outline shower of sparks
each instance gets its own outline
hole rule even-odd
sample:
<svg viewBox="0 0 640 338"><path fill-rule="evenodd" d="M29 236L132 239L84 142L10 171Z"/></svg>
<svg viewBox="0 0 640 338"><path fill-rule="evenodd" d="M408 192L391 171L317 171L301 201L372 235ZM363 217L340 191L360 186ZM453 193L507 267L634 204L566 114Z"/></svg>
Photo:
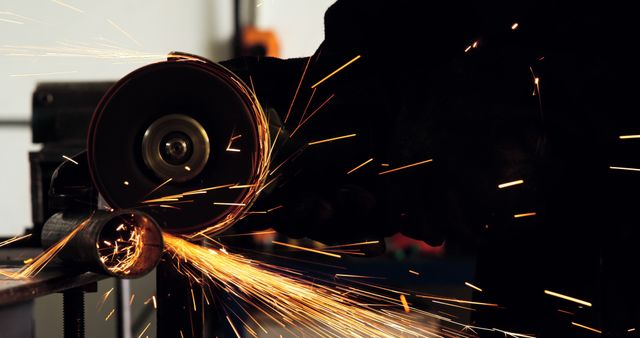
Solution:
<svg viewBox="0 0 640 338"><path fill-rule="evenodd" d="M635 134L637 135L623 135L619 136L619 139L638 139L640 138L640 134Z"/></svg>
<svg viewBox="0 0 640 338"><path fill-rule="evenodd" d="M53 0L51 1L57 4L72 10L80 13L84 13L84 11L78 8L63 2L59 0Z"/></svg>
<svg viewBox="0 0 640 338"><path fill-rule="evenodd" d="M371 158L360 164L354 168L348 171L347 174L350 174L361 168L372 161L373 161L373 158Z"/></svg>
<svg viewBox="0 0 640 338"><path fill-rule="evenodd" d="M16 236L12 238L8 239L4 241L0 242L0 247L2 247L24 239L26 239L32 236L32 234L25 234L27 235Z"/></svg>
<svg viewBox="0 0 640 338"><path fill-rule="evenodd" d="M484 291L480 288L468 282L463 283L467 286L480 292L482 292Z"/></svg>
<svg viewBox="0 0 640 338"><path fill-rule="evenodd" d="M357 60L362 56L360 55L358 55L343 65L338 68L328 75L310 87L313 89L330 78L337 73Z"/></svg>
<svg viewBox="0 0 640 338"><path fill-rule="evenodd" d="M302 120L300 122L295 129L291 132L290 137L293 137L294 134L312 117L328 103L335 95L336 94L332 94L324 101L308 116Z"/></svg>
<svg viewBox="0 0 640 338"><path fill-rule="evenodd" d="M401 302L405 313L409 313L410 311L410 309L405 296L401 294L400 297Z"/></svg>
<svg viewBox="0 0 640 338"><path fill-rule="evenodd" d="M74 74L79 72L77 71L57 71L59 72L55 72L35 73L13 74L8 75L11 77L33 77L44 76L61 75Z"/></svg>
<svg viewBox="0 0 640 338"><path fill-rule="evenodd" d="M408 272L417 276L421 275L420 274L419 272L412 270L408 270Z"/></svg>
<svg viewBox="0 0 640 338"><path fill-rule="evenodd" d="M126 275L130 273L130 269L136 264L142 253L144 244L142 240L144 232L141 227L130 224L122 223L116 229L116 237L111 242L104 240L105 247L98 243L96 244L98 250L100 259L108 270L115 274L122 274Z"/></svg>
<svg viewBox="0 0 640 338"><path fill-rule="evenodd" d="M517 185L523 184L525 182L522 180L515 180L517 181L506 182L508 183L503 183L498 185L498 188L501 189Z"/></svg>
<svg viewBox="0 0 640 338"><path fill-rule="evenodd" d="M442 326L447 324L449 331L464 334L464 330L481 330L508 333L504 331L465 325L445 317L415 308L411 308L411 315L392 308L404 307L399 295L391 296L370 291L365 288L351 286L352 281L345 281L346 284L313 279L300 272L250 259L221 249L203 247L168 234L164 234L166 249L171 256L175 268L205 292L212 286L235 298L246 314L252 309L263 314L280 328L287 331L291 336L370 336L391 337L408 335L413 336L442 336ZM229 326L235 326L229 316ZM455 326L461 331L452 331ZM399 293L408 298L409 294ZM267 325L262 326L256 321L263 330ZM527 337L518 333L518 337Z"/></svg>
<svg viewBox="0 0 640 338"><path fill-rule="evenodd" d="M423 161L407 165L392 169L380 172L378 175L383 175L413 167L428 163L432 162L433 160L434 159L430 159Z"/></svg>
<svg viewBox="0 0 640 338"><path fill-rule="evenodd" d="M538 214L535 212L527 212L529 213L525 213L515 214L512 216L515 218L519 218L535 216Z"/></svg>
<svg viewBox="0 0 640 338"><path fill-rule="evenodd" d="M319 254L337 258L341 258L341 255L336 254L324 251L314 249L300 246L281 242L277 241L272 241L273 244L275 244L304 251L306 251Z"/></svg>
<svg viewBox="0 0 640 338"><path fill-rule="evenodd" d="M307 61L299 82L293 97L291 103L284 120L284 123L287 123L289 117L298 94L300 88L304 79L307 70L309 65L312 58L310 56Z"/></svg>
<svg viewBox="0 0 640 338"><path fill-rule="evenodd" d="M37 256L32 263L22 268L16 273L12 275L13 278L18 279L32 278L38 274L46 265L52 261L55 257L73 237L87 225L91 219L93 214L79 224L63 238L52 246Z"/></svg>
<svg viewBox="0 0 640 338"><path fill-rule="evenodd" d="M78 162L69 157L65 155L62 155L62 157L66 160L71 162L77 165L79 164Z"/></svg>
<svg viewBox="0 0 640 338"><path fill-rule="evenodd" d="M314 145L330 142L334 141L349 138L354 137L358 134L353 133L355 134L352 134L341 136L331 138L317 141L315 141L308 143L309 146Z"/></svg>
<svg viewBox="0 0 640 338"><path fill-rule="evenodd" d="M108 321L113 314L114 314L115 310L116 309L112 309L109 313L105 318L105 321Z"/></svg>
<svg viewBox="0 0 640 338"><path fill-rule="evenodd" d="M592 305L591 303L572 297L555 292L547 290L544 290L544 293L548 295L556 297L567 300L573 302L589 307L593 306Z"/></svg>
<svg viewBox="0 0 640 338"><path fill-rule="evenodd" d="M75 43L57 42L58 46L19 45L3 45L1 51L0 55L12 56L49 57L82 58L106 59L122 62L142 62L146 63L161 60L166 58L166 54L149 53L112 46L102 44L94 45Z"/></svg>
<svg viewBox="0 0 640 338"><path fill-rule="evenodd" d="M511 27L512 30L516 30L519 26L520 25L516 22L517 23L513 23Z"/></svg>
<svg viewBox="0 0 640 338"><path fill-rule="evenodd" d="M602 334L602 331L585 325L579 323L573 322L570 323L573 325L587 330L600 334Z"/></svg>
<svg viewBox="0 0 640 338"><path fill-rule="evenodd" d="M575 313L568 311L560 309L556 310L561 313L562 313L574 316L575 314Z"/></svg>
<svg viewBox="0 0 640 338"><path fill-rule="evenodd" d="M621 167L616 166L610 166L609 168L613 170L617 170L634 171L640 171L640 168Z"/></svg>
<svg viewBox="0 0 640 338"><path fill-rule="evenodd" d="M124 35L130 40L134 43L139 47L142 47L141 43L133 37L133 36L118 25L116 23L109 19L107 19L107 22Z"/></svg>

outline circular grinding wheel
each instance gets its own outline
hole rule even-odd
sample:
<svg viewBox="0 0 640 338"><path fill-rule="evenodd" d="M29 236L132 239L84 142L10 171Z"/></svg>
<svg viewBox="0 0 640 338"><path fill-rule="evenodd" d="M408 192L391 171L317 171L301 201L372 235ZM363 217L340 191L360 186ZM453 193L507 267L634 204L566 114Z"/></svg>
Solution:
<svg viewBox="0 0 640 338"><path fill-rule="evenodd" d="M269 150L269 139L266 119L254 95L240 79L220 65L191 55L171 53L167 61L148 65L129 74L115 84L104 96L95 111L89 128L87 148L91 175L96 187L110 206L117 209L128 208L142 209L153 216L164 230L172 233L191 234L203 232L217 233L231 225L252 202L265 177Z"/></svg>

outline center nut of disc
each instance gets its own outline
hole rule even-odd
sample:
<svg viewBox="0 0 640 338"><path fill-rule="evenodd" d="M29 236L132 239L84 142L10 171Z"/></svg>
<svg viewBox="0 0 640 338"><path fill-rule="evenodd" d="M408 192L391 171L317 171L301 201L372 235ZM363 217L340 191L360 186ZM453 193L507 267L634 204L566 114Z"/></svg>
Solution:
<svg viewBox="0 0 640 338"><path fill-rule="evenodd" d="M145 164L155 175L164 180L171 179L175 182L184 182L190 180L199 174L204 168L209 158L210 152L210 145L208 136L203 126L194 119L188 116L180 114L170 114L162 117L153 122L145 131L142 141L142 153Z"/></svg>

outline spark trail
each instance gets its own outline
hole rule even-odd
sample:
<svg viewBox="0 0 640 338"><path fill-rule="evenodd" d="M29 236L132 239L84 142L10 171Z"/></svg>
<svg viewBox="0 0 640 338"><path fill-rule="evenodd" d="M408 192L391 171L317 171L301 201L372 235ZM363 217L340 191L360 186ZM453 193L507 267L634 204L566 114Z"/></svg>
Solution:
<svg viewBox="0 0 640 338"><path fill-rule="evenodd" d="M175 268L194 283L195 287L199 286L206 290L213 287L222 291L235 298L247 313L256 312L264 315L277 326L293 335L328 336L361 336L396 337L405 335L439 337L445 336L443 324L448 331L464 332L465 325L444 317L412 307L405 297L404 301L396 295L388 295L360 286L356 287L352 284L313 280L296 271L272 265L229 252L223 248L208 248L194 244L175 236L164 234L164 239L167 252L171 255ZM263 330L266 325L255 322ZM245 327L249 331L254 331L245 325L238 327Z"/></svg>

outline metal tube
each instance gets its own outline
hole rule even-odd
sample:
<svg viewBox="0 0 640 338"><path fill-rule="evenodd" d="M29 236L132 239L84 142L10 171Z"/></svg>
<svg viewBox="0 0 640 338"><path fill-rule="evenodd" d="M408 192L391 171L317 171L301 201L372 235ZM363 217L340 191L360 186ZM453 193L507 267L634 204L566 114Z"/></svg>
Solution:
<svg viewBox="0 0 640 338"><path fill-rule="evenodd" d="M85 223L84 228L73 236L57 255L63 262L76 268L84 269L121 278L137 278L153 270L160 260L163 249L163 242L161 230L155 221L148 215L139 211L125 210L110 212L99 210L92 213L88 211L66 211L55 214L47 220L42 231L42 243L44 248L48 248L63 239L79 225ZM118 227L123 224L140 231L140 238L142 245L135 250L140 250L136 258L124 272L116 269L104 262L99 250L99 245L106 241L117 241L113 237Z"/></svg>

